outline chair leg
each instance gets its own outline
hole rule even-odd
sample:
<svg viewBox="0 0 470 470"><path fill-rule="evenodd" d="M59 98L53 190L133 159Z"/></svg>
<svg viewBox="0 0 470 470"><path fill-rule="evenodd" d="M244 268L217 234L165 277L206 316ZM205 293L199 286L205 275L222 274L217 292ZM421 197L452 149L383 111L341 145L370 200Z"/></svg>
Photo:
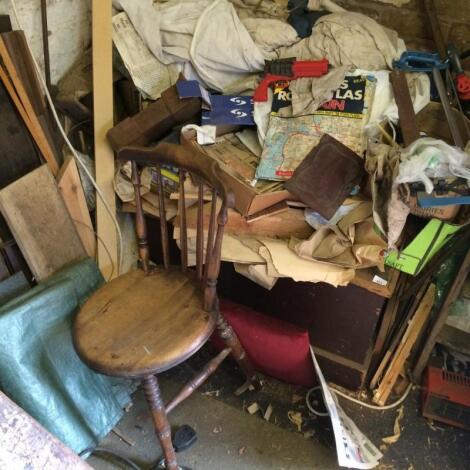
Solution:
<svg viewBox="0 0 470 470"><path fill-rule="evenodd" d="M152 415L154 423L155 431L160 442L165 460L165 466L166 470L178 470L175 451L173 447L171 436L171 429L167 417L164 404L161 395L157 379L155 376L151 375L144 378L143 383L143 387L146 399L149 405Z"/></svg>
<svg viewBox="0 0 470 470"><path fill-rule="evenodd" d="M232 355L247 378L247 381L252 382L255 380L255 373L253 365L251 361L247 355L236 334L219 311L217 319L216 326L218 334L225 343L232 351Z"/></svg>

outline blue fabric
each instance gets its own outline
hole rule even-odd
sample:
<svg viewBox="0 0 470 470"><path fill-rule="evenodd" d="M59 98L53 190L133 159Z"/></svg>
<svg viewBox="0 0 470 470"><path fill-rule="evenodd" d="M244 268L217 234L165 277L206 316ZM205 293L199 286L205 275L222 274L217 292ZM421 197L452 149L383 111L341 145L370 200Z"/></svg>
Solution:
<svg viewBox="0 0 470 470"><path fill-rule="evenodd" d="M74 349L72 338L72 326L73 318L79 307L104 281L94 261L88 258L63 270L51 278L0 308L0 388L48 430L77 453L95 444L111 430L122 416L124 407L130 400L130 394L135 388L132 381L107 377L94 372L81 362Z"/></svg>

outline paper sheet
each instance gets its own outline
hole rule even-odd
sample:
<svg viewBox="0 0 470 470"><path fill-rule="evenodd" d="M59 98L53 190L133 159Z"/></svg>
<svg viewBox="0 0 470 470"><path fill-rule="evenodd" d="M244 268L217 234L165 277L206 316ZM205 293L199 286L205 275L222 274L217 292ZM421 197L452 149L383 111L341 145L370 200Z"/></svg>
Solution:
<svg viewBox="0 0 470 470"><path fill-rule="evenodd" d="M320 381L322 389L324 401L329 413L333 428L335 438L338 461L339 466L343 467L361 469L371 469L378 465L379 461L383 455L365 435L359 430L355 424L345 413L340 406L334 393L331 392L324 378L315 356L312 346L310 347L312 359L315 367L316 374Z"/></svg>
<svg viewBox="0 0 470 470"><path fill-rule="evenodd" d="M284 277L290 277L296 281L319 282L325 282L335 286L342 286L346 285L354 278L355 270L353 269L342 268L312 260L305 260L298 256L290 249L285 241L273 239L260 239L270 253L274 267L279 274Z"/></svg>
<svg viewBox="0 0 470 470"><path fill-rule="evenodd" d="M173 65L168 66L161 62L152 54L134 28L126 13L122 12L114 16L112 20L113 28L113 41L136 87L143 93L144 97L152 99L158 99L163 91L175 83L178 75L177 67Z"/></svg>
<svg viewBox="0 0 470 470"><path fill-rule="evenodd" d="M274 277L269 275L267 271L267 265L261 264L248 264L234 263L234 267L236 272L246 277L261 286L268 290L272 289L277 281L278 277Z"/></svg>
<svg viewBox="0 0 470 470"><path fill-rule="evenodd" d="M224 234L222 245L222 260L225 261L246 264L263 264L264 260L261 256L244 244L237 238L227 234ZM188 252L195 255L196 250L196 230L192 229L187 229ZM174 227L173 236L179 246L180 231L179 227ZM205 232L204 249L204 255L207 237L207 232ZM194 265L195 263L195 256L194 257ZM190 262L189 265L193 265Z"/></svg>

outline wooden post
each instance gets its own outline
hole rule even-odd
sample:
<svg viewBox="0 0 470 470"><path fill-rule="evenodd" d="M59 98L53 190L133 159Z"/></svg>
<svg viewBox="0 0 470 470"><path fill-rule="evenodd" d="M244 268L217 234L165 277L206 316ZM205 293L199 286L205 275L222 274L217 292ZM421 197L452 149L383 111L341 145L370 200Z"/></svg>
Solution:
<svg viewBox="0 0 470 470"><path fill-rule="evenodd" d="M111 210L115 215L116 209L116 203L113 185L114 171L114 154L107 141L106 134L113 125L113 88L112 65L112 0L92 0L93 89L94 125L95 158L96 180ZM117 276L118 272L118 248L116 228L111 217L101 199L97 196L97 229L98 237L102 242L98 243L97 255L99 268L106 279ZM108 254L102 244L105 244L112 258Z"/></svg>

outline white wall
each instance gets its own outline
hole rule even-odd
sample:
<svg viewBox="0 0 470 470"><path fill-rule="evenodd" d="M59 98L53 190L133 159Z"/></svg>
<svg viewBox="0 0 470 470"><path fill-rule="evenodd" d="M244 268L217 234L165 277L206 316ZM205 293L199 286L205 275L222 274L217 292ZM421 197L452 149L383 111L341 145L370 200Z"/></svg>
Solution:
<svg viewBox="0 0 470 470"><path fill-rule="evenodd" d="M81 55L84 49L90 45L91 27L91 0L47 0L51 78L52 84L58 81ZM43 68L43 55L40 0L15 0L20 21L25 31L26 36L39 63ZM13 28L17 28L11 9L10 0L0 0L0 14L9 14L11 19Z"/></svg>

